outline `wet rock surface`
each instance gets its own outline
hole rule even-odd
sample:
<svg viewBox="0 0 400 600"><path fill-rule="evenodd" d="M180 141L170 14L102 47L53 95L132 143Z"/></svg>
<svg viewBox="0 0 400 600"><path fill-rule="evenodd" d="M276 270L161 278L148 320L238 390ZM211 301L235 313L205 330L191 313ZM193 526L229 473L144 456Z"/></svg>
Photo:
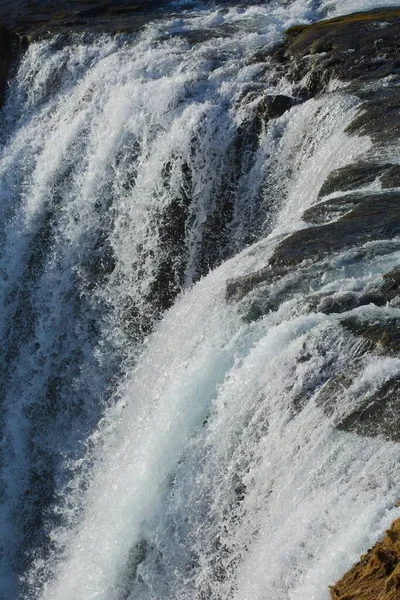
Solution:
<svg viewBox="0 0 400 600"><path fill-rule="evenodd" d="M384 198L383 194L354 193L352 194L338 196L328 200L320 202L306 210L303 214L303 220L308 223L315 225L319 225L329 223L337 220L352 212L357 207L358 207L368 200L369 202L379 204ZM386 199L389 199L390 194L386 194Z"/></svg>
<svg viewBox="0 0 400 600"><path fill-rule="evenodd" d="M165 0L61 0L56 1L48 0L29 1L23 0L15 0L11 3L4 0L0 1L0 22L11 31L31 39L40 36L71 31L93 31L113 33L120 31L134 31L150 18L154 11L162 8L168 4Z"/></svg>
<svg viewBox="0 0 400 600"><path fill-rule="evenodd" d="M336 192L344 192L354 190L368 185L372 183L378 178L383 188L390 188L400 186L400 175L398 166L390 164L373 164L366 162L354 163L333 171L325 181L319 193L319 198L326 196Z"/></svg>
<svg viewBox="0 0 400 600"><path fill-rule="evenodd" d="M324 296L320 296L318 303L316 306L316 310L325 314L339 314L350 311L361 306L372 304L376 306L384 306L387 301L386 296L378 291L374 292L349 292L351 291L333 294L328 294Z"/></svg>
<svg viewBox="0 0 400 600"><path fill-rule="evenodd" d="M256 114L260 117L266 121L267 120L277 118L281 116L295 104L295 99L289 96L279 94L275 96L271 95L266 95L260 103L257 108Z"/></svg>
<svg viewBox="0 0 400 600"><path fill-rule="evenodd" d="M274 55L291 79L299 84L299 96L306 99L318 95L340 92L358 96L360 103L358 112L346 132L350 136L368 135L372 143L371 150L362 158L332 172L321 186L317 201L301 215L306 227L281 239L261 270L228 282L226 292L227 302L242 301L244 319L255 320L279 309L284 301L303 294L305 310L330 315L335 325L343 328L343 337L352 344L353 352L347 370L334 374L322 384L316 400L317 406L330 418L333 426L344 435L370 437L396 443L400 442L400 378L393 375L383 382L375 382L369 394L357 396L354 386L367 361L398 358L400 348L400 319L395 316L400 294L400 266L384 271L363 288L313 292L314 282L326 276L328 282L331 257L353 256L343 261L355 261L381 244L398 244L400 232L400 169L396 152L386 152L398 143L400 131L400 9L347 16L327 22L289 30L286 43ZM376 544L331 590L331 600L394 600L400 598L400 520L395 522L383 541ZM289 279L295 271L297 276L292 288Z"/></svg>
<svg viewBox="0 0 400 600"><path fill-rule="evenodd" d="M400 185L400 165L385 159L385 147L399 138L400 84L400 11L397 7L344 16L306 26L295 26L288 30L285 43L272 54L290 80L298 83L298 98L309 98L318 94L329 93L329 83L337 79L341 82L343 92L359 96L361 103L357 115L347 129L348 135L369 135L373 143L373 149L369 156L332 172L321 187L317 203L304 212L303 219L310 227L295 232L279 243L264 269L227 283L227 300L240 299L267 282L286 273L289 268L309 261L317 262L330 255L374 241L395 239L400 234L400 194L396 190ZM368 303L368 298L362 298L346 298L343 305L358 306ZM383 305L382 295L369 298L378 305ZM332 305L330 310L342 312L339 306ZM336 197L322 200L332 194Z"/></svg>
<svg viewBox="0 0 400 600"><path fill-rule="evenodd" d="M336 423L336 429L364 436L371 437L380 436L388 440L396 442L400 442L400 378L389 379L377 392L366 398L362 405L354 411Z"/></svg>
<svg viewBox="0 0 400 600"><path fill-rule="evenodd" d="M399 58L400 44L400 10L396 8L373 11L353 14L324 21L308 26L294 26L288 30L285 44L277 51L277 59L289 62L293 79L308 78L307 86L311 94L322 92L333 78L354 83L376 80L389 75L398 75L400 66Z"/></svg>
<svg viewBox="0 0 400 600"><path fill-rule="evenodd" d="M386 533L382 541L377 542L344 576L341 580L331 587L330 591L332 600L397 600L400 596L400 519L397 519Z"/></svg>
<svg viewBox="0 0 400 600"><path fill-rule="evenodd" d="M0 24L0 108L3 103L5 94L7 87L7 83L10 71L14 64L17 60L23 45L23 41L15 34Z"/></svg>
<svg viewBox="0 0 400 600"><path fill-rule="evenodd" d="M353 334L357 336L362 336L368 342L370 349L376 349L390 353L398 353L400 350L400 319L383 319L380 321L375 317L368 319L357 316L350 316L342 321L342 325Z"/></svg>
<svg viewBox="0 0 400 600"><path fill-rule="evenodd" d="M362 197L356 196L352 208L347 210L351 202L347 196L328 203L316 212L320 215L329 212L328 208L336 208L342 203L345 213L339 220L326 224L297 231L280 243L274 252L270 260L270 265L296 265L307 259L318 260L324 256L375 240L382 239L389 239L400 234L400 193L384 193Z"/></svg>
<svg viewBox="0 0 400 600"><path fill-rule="evenodd" d="M375 144L386 144L392 141L397 141L400 131L400 126L398 118L398 114L400 102L400 89L397 85L392 87L368 92L359 94L364 101L361 107L359 116L353 121L347 129L347 132L351 134L368 135Z"/></svg>

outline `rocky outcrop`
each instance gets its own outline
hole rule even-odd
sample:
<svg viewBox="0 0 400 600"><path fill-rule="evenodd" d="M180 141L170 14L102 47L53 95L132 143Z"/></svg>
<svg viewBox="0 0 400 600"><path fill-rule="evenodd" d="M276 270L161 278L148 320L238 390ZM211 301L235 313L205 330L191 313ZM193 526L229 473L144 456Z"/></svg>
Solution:
<svg viewBox="0 0 400 600"><path fill-rule="evenodd" d="M303 218L310 226L292 234L279 243L267 265L259 271L228 283L227 300L240 299L259 286L280 276L290 267L312 261L316 263L328 255L373 241L394 239L400 232L399 192L400 182L400 166L396 163L378 157L386 155L380 150L400 136L398 113L400 109L400 9L388 9L350 15L305 26L296 26L288 30L285 43L272 54L289 78L298 85L298 97L307 98L327 92L331 81L340 79L342 89L360 98L361 104L357 115L346 131L351 135L369 135L375 145L370 157L332 172L319 191L318 203L304 213ZM375 182L385 193L362 190ZM379 85L389 74L391 85ZM333 193L336 197L324 199Z"/></svg>
<svg viewBox="0 0 400 600"><path fill-rule="evenodd" d="M343 167L332 172L325 181L319 193L319 198L329 195L336 192L342 192L354 190L368 185L378 179L383 189L400 187L400 166L387 163L380 164L380 163L375 164L364 161L360 161Z"/></svg>
<svg viewBox="0 0 400 600"><path fill-rule="evenodd" d="M360 160L332 172L321 186L316 203L306 210L302 217L307 226L289 235L278 243L265 266L258 271L228 282L226 296L228 301L244 300L247 319L256 319L275 309L293 293L302 293L306 309L327 314L345 314L337 323L355 340L354 363L348 366L347 373L336 373L322 386L317 402L327 414L333 415L338 397L342 399L359 372L359 359L367 352L388 356L397 356L400 349L400 323L395 314L385 312L384 306L398 307L400 298L400 272L398 266L383 274L381 281L364 289L314 293L312 281L328 274L330 257L352 250L355 261L359 258L381 252L383 246L397 248L400 231L400 165L388 159L391 154L386 151L398 136L400 101L400 10L394 9L353 15L309 25L291 28L282 47L275 52L275 57L287 74L299 87L299 96L308 97L329 92L329 81L338 80L341 92L359 96L361 102L359 110L346 132L350 135L368 134L373 142L371 151ZM334 421L337 430L369 437L377 436L396 442L400 442L400 386L398 378L394 377L380 385ZM356 310L369 304L369 310Z"/></svg>
<svg viewBox="0 0 400 600"><path fill-rule="evenodd" d="M347 195L317 205L308 211L304 216L305 220L317 222L322 219L329 219L329 223L297 231L287 238L278 246L270 260L271 265L283 265L290 266L298 264L307 259L317 260L327 255L375 240L392 238L400 234L400 192L371 194L356 195L352 198ZM341 213L345 213L338 219L334 218Z"/></svg>
<svg viewBox="0 0 400 600"><path fill-rule="evenodd" d="M331 600L398 600L400 596L400 518L391 525L382 541L378 542L344 575L342 579L330 588Z"/></svg>
<svg viewBox="0 0 400 600"><path fill-rule="evenodd" d="M399 8L387 9L353 14L324 21L308 26L294 26L288 30L285 44L276 53L278 60L289 63L293 80L299 80L306 77L306 85L311 95L325 90L328 83L333 79L351 82L353 86L358 82L380 79L390 74L398 76L400 67L400 12Z"/></svg>
<svg viewBox="0 0 400 600"><path fill-rule="evenodd" d="M398 238L400 231L400 167L396 158L392 161L387 150L400 137L400 9L394 8L350 15L306 26L289 28L285 42L273 55L290 80L298 86L298 98L308 99L337 89L359 97L361 103L358 113L346 130L349 135L368 135L372 142L372 150L360 160L332 172L322 185L317 200L302 216L306 227L289 235L278 244L264 267L258 271L228 282L226 296L228 301L243 300L247 319L256 319L277 308L282 300L303 292L304 305L309 309L331 315L346 313L335 321L354 345L353 358L342 372L334 373L321 387L315 402L332 420L333 426L343 433L377 438L400 443L400 379L396 374L353 402L348 401L349 390L361 371L367 353L383 356L398 356L400 349L400 322L395 312L384 309L400 306L400 270L398 266L383 274L380 281L359 290L313 293L313 280L329 275L328 258L352 250L355 263L358 257L379 255L384 245L399 249ZM332 600L398 600L400 596L400 519L393 523L383 540L376 543L330 590Z"/></svg>
<svg viewBox="0 0 400 600"><path fill-rule="evenodd" d="M31 40L40 37L61 33L83 31L110 33L135 31L151 18L155 10L167 3L163 0L59 0L55 3L50 0L38 0L31 3L24 0L14 0L10 3L6 2L0 3L0 22L12 32Z"/></svg>

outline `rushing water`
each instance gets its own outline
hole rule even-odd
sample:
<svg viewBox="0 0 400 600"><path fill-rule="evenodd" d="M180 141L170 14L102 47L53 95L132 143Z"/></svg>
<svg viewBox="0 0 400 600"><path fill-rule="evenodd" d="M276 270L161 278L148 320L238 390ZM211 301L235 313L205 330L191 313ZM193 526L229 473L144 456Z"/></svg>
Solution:
<svg viewBox="0 0 400 600"><path fill-rule="evenodd" d="M3 439L1 449L1 597L51 600L204 599L326 600L329 586L370 545L397 513L394 504L400 494L399 445L337 431L334 421L388 379L400 374L400 359L366 355L360 361L352 383L337 399L330 413L317 401L325 382L335 374L344 373L358 351L357 341L338 326L337 316L313 312L311 299L324 292L360 291L374 285L381 274L399 262L400 246L377 243L358 260L356 250L326 259L324 269L290 272L263 290L278 307L256 320L248 319L249 301L226 302L227 281L262 267L282 236L304 226L300 216L315 200L327 174L371 150L370 138L348 137L344 132L360 101L337 90L327 98L302 103L266 125L255 115L262 96L296 93L266 53L291 24L371 6L373 2L308 2L300 0L245 8L197 8L148 24L137 36L59 38L30 45L12 82L2 115L1 184L1 390ZM386 307L387 313L396 317L399 309Z"/></svg>

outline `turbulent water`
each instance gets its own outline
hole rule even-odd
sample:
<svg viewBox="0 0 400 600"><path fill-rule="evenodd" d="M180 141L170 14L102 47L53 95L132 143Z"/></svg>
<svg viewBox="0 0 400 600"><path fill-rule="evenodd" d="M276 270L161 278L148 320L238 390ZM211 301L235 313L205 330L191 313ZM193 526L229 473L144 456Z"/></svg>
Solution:
<svg viewBox="0 0 400 600"><path fill-rule="evenodd" d="M329 587L377 537L399 512L394 506L400 494L399 444L336 430L334 422L388 379L400 374L400 359L367 354L360 358L358 371L329 413L318 400L330 376L345 372L358 350L358 340L338 326L338 316L313 312L309 299L325 292L363 291L400 260L400 243L371 242L360 259L356 249L333 256L303 274L299 268L266 285L263 294L274 301L275 309L256 319L249 318L249 300L226 302L227 281L263 267L283 235L303 227L302 212L314 203L327 174L370 151L371 139L345 134L360 100L337 89L328 97L300 103L267 125L256 116L263 95L295 93L266 53L290 25L373 6L373 1L309 2L302 0L242 8L193 7L150 23L134 36L70 36L30 44L11 83L1 118L0 184L1 188L1 428L1 599L160 600L172 599L327 600ZM387 306L388 316L398 316L399 309ZM372 304L354 311L373 312Z"/></svg>

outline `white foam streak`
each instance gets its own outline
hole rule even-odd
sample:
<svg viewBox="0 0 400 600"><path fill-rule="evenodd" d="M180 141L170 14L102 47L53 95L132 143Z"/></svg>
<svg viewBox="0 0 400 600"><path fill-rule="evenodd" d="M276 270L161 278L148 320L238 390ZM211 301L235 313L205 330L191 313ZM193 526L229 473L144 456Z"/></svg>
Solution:
<svg viewBox="0 0 400 600"><path fill-rule="evenodd" d="M166 479L180 457L190 437L205 417L211 401L231 362L231 347L235 345L229 314L221 321L214 290L203 284L204 292L194 314L192 302L187 298L181 301L159 328L124 394L123 404L119 408L119 416L113 426L118 430L105 444L91 484L91 499L85 508L85 518L82 526L69 546L65 564L61 564L56 590L51 585L42 598L73 599L78 593L81 598L116 598L120 584L118 578L123 576L118 567L125 564L133 547L141 540L143 523L153 518L165 489ZM176 335L176 322L181 322L180 334Z"/></svg>

